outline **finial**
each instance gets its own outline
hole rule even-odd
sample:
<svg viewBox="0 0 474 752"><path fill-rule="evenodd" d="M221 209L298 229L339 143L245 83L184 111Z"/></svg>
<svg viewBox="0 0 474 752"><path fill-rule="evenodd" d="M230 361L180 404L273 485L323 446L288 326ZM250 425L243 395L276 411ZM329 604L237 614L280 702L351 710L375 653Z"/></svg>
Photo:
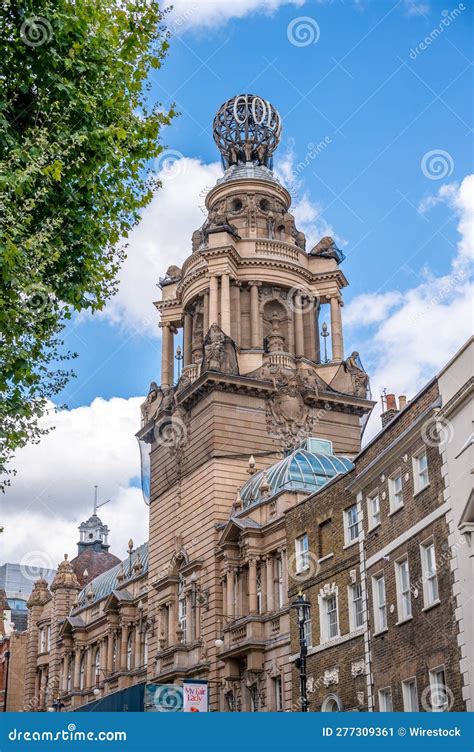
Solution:
<svg viewBox="0 0 474 752"><path fill-rule="evenodd" d="M247 472L251 475L255 473L256 471L256 463L255 459L253 455L251 455L248 462L248 468Z"/></svg>
<svg viewBox="0 0 474 752"><path fill-rule="evenodd" d="M67 561L68 559L68 555L66 552L64 555L64 560Z"/></svg>
<svg viewBox="0 0 474 752"><path fill-rule="evenodd" d="M131 554L133 550L133 540L131 539L129 539L128 546L128 553Z"/></svg>

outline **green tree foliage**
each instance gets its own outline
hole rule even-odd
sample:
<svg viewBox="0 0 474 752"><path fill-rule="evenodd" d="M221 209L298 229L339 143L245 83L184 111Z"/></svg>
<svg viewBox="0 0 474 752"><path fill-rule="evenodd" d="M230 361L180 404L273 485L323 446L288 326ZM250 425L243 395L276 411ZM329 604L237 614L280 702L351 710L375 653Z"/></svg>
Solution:
<svg viewBox="0 0 474 752"><path fill-rule="evenodd" d="M168 48L168 36L158 4L149 0L3 0L0 66L0 193L2 221L0 228L0 335L1 339L0 372L2 446L0 460L1 470L16 448L39 439L44 430L38 421L72 374L65 363L71 356L60 337L63 326L76 310L99 311L115 291L117 272L124 256L124 239L138 220L141 210L150 200L157 185L149 166L161 150L160 129L171 121L175 113L149 101L149 70L160 68Z"/></svg>

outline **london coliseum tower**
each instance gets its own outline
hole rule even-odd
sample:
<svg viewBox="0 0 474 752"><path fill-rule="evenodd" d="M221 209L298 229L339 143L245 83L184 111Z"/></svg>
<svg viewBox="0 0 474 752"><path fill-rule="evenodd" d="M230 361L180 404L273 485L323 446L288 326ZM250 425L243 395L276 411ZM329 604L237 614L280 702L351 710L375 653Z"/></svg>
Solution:
<svg viewBox="0 0 474 752"><path fill-rule="evenodd" d="M343 256L330 238L323 238L309 251L291 213L291 195L272 172L273 154L280 140L280 114L267 102L252 95L242 95L225 102L214 119L214 138L222 156L224 174L206 196L207 219L192 235L192 250L181 269L173 265L160 281L162 300L157 303L162 331L161 387L154 383L142 408L142 428L138 435L149 470L150 519L148 612L156 617L155 637L149 646L147 679L159 683L180 682L184 677L209 679L212 710L275 710L290 697L291 666L289 645L288 568L294 566L294 542L285 541L284 512L339 472L346 470L360 447L362 427L372 407L367 378L356 353L344 358L341 291L348 283L340 267ZM183 370L177 382L174 373L175 334L183 329ZM319 333L327 316L328 351Z"/></svg>

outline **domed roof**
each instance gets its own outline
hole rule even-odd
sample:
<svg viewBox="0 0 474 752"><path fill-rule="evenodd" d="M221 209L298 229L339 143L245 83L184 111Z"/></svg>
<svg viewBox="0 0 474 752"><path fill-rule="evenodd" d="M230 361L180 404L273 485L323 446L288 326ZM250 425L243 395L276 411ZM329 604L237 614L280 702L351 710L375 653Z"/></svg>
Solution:
<svg viewBox="0 0 474 752"><path fill-rule="evenodd" d="M137 576L133 571L131 578L127 575L130 559L128 557L116 565L93 579L82 589L77 598L78 608L88 605L92 602L97 602L108 596L111 592L124 583L133 579ZM148 543L144 543L132 552L132 570L138 558L140 562L141 567L139 575L141 576L148 571ZM125 574L125 580L118 579L122 570ZM92 593L93 597L89 599L87 593Z"/></svg>
<svg viewBox="0 0 474 752"><path fill-rule="evenodd" d="M274 183L280 185L279 181L271 170L264 165L252 162L233 164L226 169L223 177L218 179L216 185L238 180L252 179L255 180L262 180Z"/></svg>
<svg viewBox="0 0 474 752"><path fill-rule="evenodd" d="M269 468L256 473L245 483L240 492L240 496L244 509L264 498L261 492L262 482L265 488L267 497L283 491L304 491L308 493L313 493L318 490L330 480L339 474L352 470L354 465L347 457L339 457L333 454L331 442L312 438L308 438L287 456Z"/></svg>

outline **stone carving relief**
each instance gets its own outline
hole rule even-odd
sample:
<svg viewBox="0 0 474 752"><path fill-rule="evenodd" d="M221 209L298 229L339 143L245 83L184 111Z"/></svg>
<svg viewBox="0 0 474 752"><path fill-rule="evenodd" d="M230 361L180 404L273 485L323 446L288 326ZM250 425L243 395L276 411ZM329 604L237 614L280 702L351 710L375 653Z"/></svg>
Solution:
<svg viewBox="0 0 474 752"><path fill-rule="evenodd" d="M333 684L339 684L339 667L335 667L324 671L323 680L323 684L327 687Z"/></svg>
<svg viewBox="0 0 474 752"><path fill-rule="evenodd" d="M365 662L364 657L360 659L352 662L351 667L351 676L354 677L365 674Z"/></svg>
<svg viewBox="0 0 474 752"><path fill-rule="evenodd" d="M266 410L267 431L269 435L280 440L283 448L290 449L297 443L307 436L311 434L316 418L312 410L305 402L304 396L305 386L298 374L278 366L274 367L270 366L266 369L269 374L262 377L272 379L274 392L273 396L267 401ZM265 366L261 369L265 374Z"/></svg>

